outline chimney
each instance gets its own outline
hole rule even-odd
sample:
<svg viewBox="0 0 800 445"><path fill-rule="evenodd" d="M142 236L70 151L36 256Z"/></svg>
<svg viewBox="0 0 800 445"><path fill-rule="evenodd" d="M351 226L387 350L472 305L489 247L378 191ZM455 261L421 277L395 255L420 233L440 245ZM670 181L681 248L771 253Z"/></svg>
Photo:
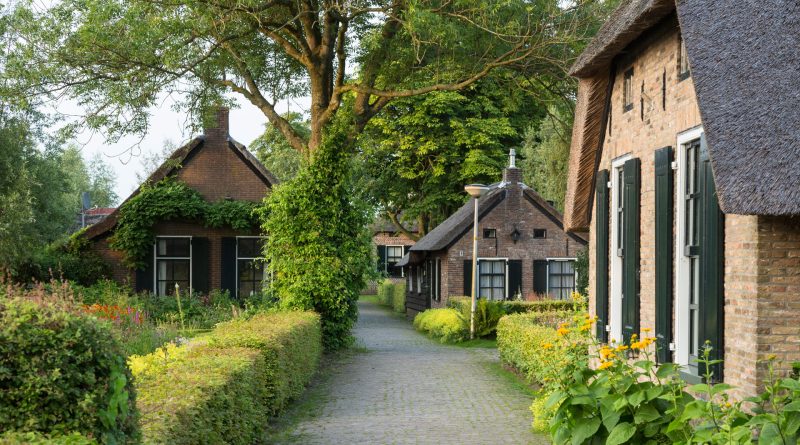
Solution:
<svg viewBox="0 0 800 445"><path fill-rule="evenodd" d="M205 137L207 142L221 142L226 143L229 135L229 108L221 106L213 107L211 111L213 113L210 117L210 120L206 121L206 126L204 130Z"/></svg>
<svg viewBox="0 0 800 445"><path fill-rule="evenodd" d="M511 183L513 184L521 182L522 177L522 173L520 169L516 167L516 153L514 149L511 149L509 155L509 165L503 172L503 182Z"/></svg>

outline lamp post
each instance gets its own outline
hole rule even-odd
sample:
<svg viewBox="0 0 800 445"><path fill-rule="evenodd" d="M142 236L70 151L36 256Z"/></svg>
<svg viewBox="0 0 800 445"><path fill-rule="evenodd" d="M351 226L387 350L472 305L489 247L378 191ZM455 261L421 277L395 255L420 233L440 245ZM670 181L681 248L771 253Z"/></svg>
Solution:
<svg viewBox="0 0 800 445"><path fill-rule="evenodd" d="M476 307L478 280L477 260L478 256L477 252L478 246L478 231L479 209L479 199L486 194L489 189L487 186L480 184L471 184L465 186L465 190L470 196L474 198L474 213L473 236L472 263L472 290L471 301L470 324L470 339L474 338L475 329L474 322Z"/></svg>

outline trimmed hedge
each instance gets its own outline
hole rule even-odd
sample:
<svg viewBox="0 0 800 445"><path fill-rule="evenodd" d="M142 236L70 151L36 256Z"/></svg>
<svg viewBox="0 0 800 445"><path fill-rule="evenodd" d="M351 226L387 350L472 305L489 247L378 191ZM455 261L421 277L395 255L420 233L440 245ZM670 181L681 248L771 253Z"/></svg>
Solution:
<svg viewBox="0 0 800 445"><path fill-rule="evenodd" d="M392 306L394 311L400 313L405 313L406 311L405 303L406 293L406 286L405 282L402 282L393 284Z"/></svg>
<svg viewBox="0 0 800 445"><path fill-rule="evenodd" d="M248 320L238 320L219 325L213 332L196 344L181 346L170 345L146 356L131 356L130 364L136 378L144 443L190 444L213 443L248 444L260 441L266 426L265 416L278 412L290 398L297 396L316 370L321 352L320 320L318 315L308 312L261 313Z"/></svg>
<svg viewBox="0 0 800 445"><path fill-rule="evenodd" d="M468 337L468 326L457 310L450 308L438 308L431 309L418 313L414 319L413 324L415 328L433 338L437 339L443 343L462 341Z"/></svg>
<svg viewBox="0 0 800 445"><path fill-rule="evenodd" d="M63 435L48 436L37 432L21 432L9 431L0 435L0 445L95 445L98 443L93 439L88 438L78 433L74 433Z"/></svg>
<svg viewBox="0 0 800 445"><path fill-rule="evenodd" d="M79 433L109 443L128 443L138 441L137 414L131 376L119 343L107 324L89 316L71 312L68 305L46 300L38 302L19 299L0 300L0 430L25 432L34 431L57 435Z"/></svg>
<svg viewBox="0 0 800 445"><path fill-rule="evenodd" d="M579 304L570 300L546 300L528 301L507 300L503 301L492 301L491 304L496 304L501 306L506 314L524 313L531 312L573 311L580 310ZM465 306L468 312L471 300L470 297L451 297L448 301L448 306L462 311Z"/></svg>
<svg viewBox="0 0 800 445"><path fill-rule="evenodd" d="M556 329L538 324L541 314L513 314L502 317L497 327L497 344L501 360L506 364L511 366L520 372L532 383L544 383L549 376L548 369L544 364L551 363L565 352L554 346L548 349L541 346L548 343L556 345L558 336Z"/></svg>
<svg viewBox="0 0 800 445"><path fill-rule="evenodd" d="M378 284L377 293L378 301L382 304L388 306L394 306L392 301L394 290L394 284L388 280L384 280Z"/></svg>

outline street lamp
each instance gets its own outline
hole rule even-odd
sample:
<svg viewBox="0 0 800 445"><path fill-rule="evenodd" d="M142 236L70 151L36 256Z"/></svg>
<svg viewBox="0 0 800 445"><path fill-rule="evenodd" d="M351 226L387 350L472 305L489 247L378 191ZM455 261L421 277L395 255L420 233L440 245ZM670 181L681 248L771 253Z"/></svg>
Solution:
<svg viewBox="0 0 800 445"><path fill-rule="evenodd" d="M474 213L473 236L472 263L472 290L471 301L470 324L470 339L474 338L475 329L474 322L476 306L478 283L477 257L478 241L479 200L479 199L488 192L489 187L481 184L472 184L465 186L465 190L470 196L474 198Z"/></svg>

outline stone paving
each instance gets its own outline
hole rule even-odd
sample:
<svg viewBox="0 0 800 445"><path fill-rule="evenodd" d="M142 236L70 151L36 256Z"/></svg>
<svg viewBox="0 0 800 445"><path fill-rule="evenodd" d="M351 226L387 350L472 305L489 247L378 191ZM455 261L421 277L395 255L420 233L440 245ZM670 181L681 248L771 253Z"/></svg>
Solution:
<svg viewBox="0 0 800 445"><path fill-rule="evenodd" d="M543 444L549 442L531 431L530 396L489 368L498 361L497 350L481 348L463 348L439 344L416 332L408 321L373 303L359 302L360 316L354 333L358 344L366 347L366 352L354 354L348 359L336 364L330 375L311 391L323 394L316 409L295 424L291 442L306 444Z"/></svg>

